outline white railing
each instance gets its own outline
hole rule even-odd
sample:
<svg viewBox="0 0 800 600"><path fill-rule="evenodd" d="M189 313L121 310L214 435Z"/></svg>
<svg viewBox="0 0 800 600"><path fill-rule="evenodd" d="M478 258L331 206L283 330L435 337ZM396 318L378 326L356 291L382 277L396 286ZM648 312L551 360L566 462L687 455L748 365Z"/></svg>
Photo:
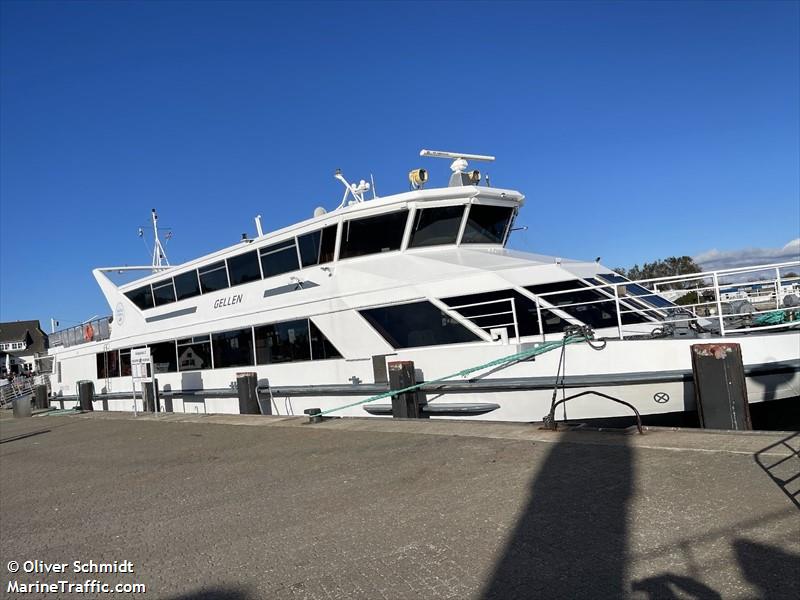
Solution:
<svg viewBox="0 0 800 600"><path fill-rule="evenodd" d="M625 337L625 315L637 314L646 321L640 324L629 324L634 331L645 330L650 323L653 330L679 325L708 330L723 336L758 331L767 331L800 324L800 260L782 263L746 267L632 281L610 282L539 294L525 293L536 300L540 331L544 341L544 332L541 314L542 309L551 310L568 321L580 321L567 310L575 307L613 303L616 314L617 327L620 339ZM757 299L763 297L728 299L729 290L748 287L752 289L772 289L767 303ZM594 289L604 297L584 302L559 303L558 297L566 294L584 292ZM691 303L668 306L663 302L665 294L675 296L676 301L694 293ZM592 279L600 281L602 273ZM757 276L769 272L769 277Z"/></svg>
<svg viewBox="0 0 800 600"><path fill-rule="evenodd" d="M512 297L467 304L449 306L448 308L459 313L463 318L472 322L479 328L486 332L491 336L493 329L501 329L509 327L514 327L514 337L518 340L520 336L515 301ZM487 325L481 325L474 320L488 318L490 317L496 317L498 322ZM469 317L463 314L463 309L474 309L479 307L487 307L487 312L480 312L470 311ZM509 308L504 311L506 302ZM492 308L488 308L492 305L500 305Z"/></svg>
<svg viewBox="0 0 800 600"><path fill-rule="evenodd" d="M48 397L50 396L51 388L49 378L45 375L39 375L34 377L25 377L23 376L17 377L9 383L0 387L0 407L6 406L19 398L32 395L36 385L46 385Z"/></svg>

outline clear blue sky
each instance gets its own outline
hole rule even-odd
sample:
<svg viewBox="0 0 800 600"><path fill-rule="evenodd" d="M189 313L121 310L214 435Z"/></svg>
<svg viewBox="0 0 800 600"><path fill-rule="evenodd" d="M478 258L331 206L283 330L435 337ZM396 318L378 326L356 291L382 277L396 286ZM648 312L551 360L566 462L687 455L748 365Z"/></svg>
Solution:
<svg viewBox="0 0 800 600"><path fill-rule="evenodd" d="M0 320L59 317L63 324L110 312L89 273L94 266L148 263L148 255L135 232L154 206L175 233L166 250L175 264L235 242L243 231L254 232L252 217L259 212L270 230L310 216L315 206L336 207L342 188L331 176L339 166L350 179L374 177L380 195L407 190L406 172L425 165L437 181L446 181L448 163L417 157L422 147L498 155L489 169L494 185L519 189L528 196L521 221L531 228L512 239L516 248L622 266L667 256L746 247L779 247L800 235L800 5L796 2L712 2L416 3L4 2L0 5L2 24L0 102Z"/></svg>

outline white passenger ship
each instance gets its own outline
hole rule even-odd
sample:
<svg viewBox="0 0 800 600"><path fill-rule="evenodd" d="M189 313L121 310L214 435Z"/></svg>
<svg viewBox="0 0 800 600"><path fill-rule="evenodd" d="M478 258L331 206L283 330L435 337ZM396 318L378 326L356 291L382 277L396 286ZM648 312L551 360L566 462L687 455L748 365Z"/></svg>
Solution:
<svg viewBox="0 0 800 600"><path fill-rule="evenodd" d="M387 361L413 360L419 382L429 381L561 338L568 326L590 326L607 343L601 352L582 342L565 347L563 384L571 394L594 389L630 403L644 415L694 410L690 344L730 341L741 345L750 403L800 396L800 332L795 326L796 307L790 302L775 306L770 324L758 326L758 315L723 303L719 286L729 280L741 281L766 269L780 280L797 262L633 283L596 261L571 260L510 250L505 247L524 198L521 192L493 187L476 171L467 171L467 160L489 160L493 157L424 151L420 155L453 159L449 187L425 189L426 171L411 172L412 191L367 199L369 183L350 184L337 172L345 187L345 197L335 211L316 210L313 218L274 232L258 236L178 266L148 266L146 277L118 287L108 276L121 267L98 268L92 271L114 315L74 332L62 332L51 337L53 393L72 407L78 380L94 381L97 409L132 411L131 349L149 346L166 411L236 413L240 409L233 384L239 371L257 372L263 413L295 415L317 406L337 416L384 414L387 401L352 405L388 388ZM561 354L557 351L494 367L423 388L427 413L493 420L540 421L550 408ZM630 415L629 408L596 396L586 396L565 404L568 418L584 419ZM650 289L693 289L697 299L692 306L680 307Z"/></svg>

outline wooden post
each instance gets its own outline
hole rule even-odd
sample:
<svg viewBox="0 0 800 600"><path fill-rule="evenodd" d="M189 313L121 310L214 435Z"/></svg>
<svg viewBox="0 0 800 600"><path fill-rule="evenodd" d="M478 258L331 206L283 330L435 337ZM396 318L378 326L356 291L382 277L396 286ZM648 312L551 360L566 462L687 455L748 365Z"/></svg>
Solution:
<svg viewBox="0 0 800 600"><path fill-rule="evenodd" d="M83 411L93 411L93 406L92 402L94 398L94 385L92 381L83 380L78 382L79 409Z"/></svg>
<svg viewBox="0 0 800 600"><path fill-rule="evenodd" d="M253 372L236 373L239 405L239 414L260 414L260 410L257 393L257 374Z"/></svg>
<svg viewBox="0 0 800 600"><path fill-rule="evenodd" d="M416 383L414 361L396 361L388 363L390 390L397 390L412 386ZM393 418L420 418L420 412L419 395L418 390L414 390L392 396L392 414Z"/></svg>
<svg viewBox="0 0 800 600"><path fill-rule="evenodd" d="M43 384L39 384L34 387L34 392L35 404L36 408L40 409L44 409L49 408L49 401L47 393L47 386Z"/></svg>
<svg viewBox="0 0 800 600"><path fill-rule="evenodd" d="M720 343L718 344L695 344L691 345L693 374L696 400L701 427L706 428L734 430L752 430L740 344L732 343Z"/></svg>

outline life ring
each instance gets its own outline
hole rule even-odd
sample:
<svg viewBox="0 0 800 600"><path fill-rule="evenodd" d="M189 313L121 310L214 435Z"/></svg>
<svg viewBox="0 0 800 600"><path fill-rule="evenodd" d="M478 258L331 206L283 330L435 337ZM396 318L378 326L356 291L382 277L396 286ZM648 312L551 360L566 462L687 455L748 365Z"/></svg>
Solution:
<svg viewBox="0 0 800 600"><path fill-rule="evenodd" d="M92 340L94 335L94 331L92 326L93 325L89 324L85 326L84 333L84 337L86 341L90 341Z"/></svg>

